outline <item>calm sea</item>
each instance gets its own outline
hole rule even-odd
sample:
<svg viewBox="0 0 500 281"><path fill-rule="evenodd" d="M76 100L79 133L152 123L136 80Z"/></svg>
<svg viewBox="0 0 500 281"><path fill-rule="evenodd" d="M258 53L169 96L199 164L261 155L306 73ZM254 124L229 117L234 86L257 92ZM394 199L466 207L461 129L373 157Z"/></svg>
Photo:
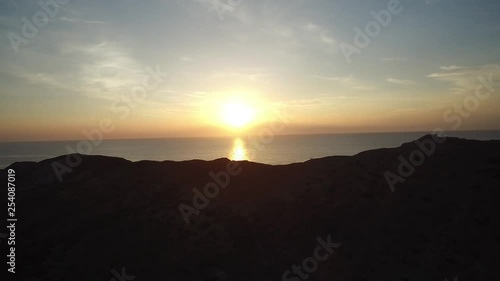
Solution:
<svg viewBox="0 0 500 281"><path fill-rule="evenodd" d="M236 138L192 138L160 139L107 140L96 146L91 146L92 151L84 154L114 156L128 159L133 161L146 160L171 160L178 161L195 159L210 160L224 157L235 160L247 160L269 164L286 164L306 161L310 159L338 155L354 155L360 152L372 149L398 147L403 143L412 141L428 133L425 132L408 132L406 133L378 133L356 134L312 135L276 136L270 143L265 144L253 138L242 137ZM18 142L0 143L0 170L15 162L26 161L38 161L70 153L69 147L75 150L80 141L53 141L49 142ZM452 136L470 139L483 140L500 139L500 131L464 131L460 132L447 132L448 136ZM89 147L82 147L83 151L88 151Z"/></svg>

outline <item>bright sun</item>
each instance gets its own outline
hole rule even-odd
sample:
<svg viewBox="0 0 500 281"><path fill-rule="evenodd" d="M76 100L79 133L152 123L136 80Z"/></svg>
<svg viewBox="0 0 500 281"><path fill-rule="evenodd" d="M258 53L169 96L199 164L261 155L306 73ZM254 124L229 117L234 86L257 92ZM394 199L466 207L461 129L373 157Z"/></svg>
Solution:
<svg viewBox="0 0 500 281"><path fill-rule="evenodd" d="M251 107L244 103L238 102L232 102L224 105L222 109L222 118L224 123L229 126L235 128L241 128L247 125L254 120L254 116L255 112Z"/></svg>

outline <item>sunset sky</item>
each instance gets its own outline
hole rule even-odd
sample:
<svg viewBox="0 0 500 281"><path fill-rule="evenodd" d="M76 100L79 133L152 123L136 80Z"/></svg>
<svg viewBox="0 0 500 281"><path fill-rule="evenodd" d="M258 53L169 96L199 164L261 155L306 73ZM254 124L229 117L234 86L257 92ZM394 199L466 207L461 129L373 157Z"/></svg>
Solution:
<svg viewBox="0 0 500 281"><path fill-rule="evenodd" d="M479 77L500 81L500 2L489 0L401 0L400 13L392 14L390 22L348 61L341 45L354 45L355 27L362 29L374 19L370 12L388 9L388 0L236 0L224 13L215 9L215 0L151 0L69 1L54 8L49 20L27 39L23 32L26 18L32 24L34 14L43 10L37 1L6 0L0 2L0 121L0 141L83 139L82 131L97 128L102 120L110 120L116 129L105 138L139 138L229 135L264 126L273 118L273 112L286 110L291 120L283 134L409 131L425 131L437 128L450 129L454 123L445 121L443 114L473 94L480 83ZM500 129L500 83L457 129L462 130ZM143 100L131 100L131 93L144 85L145 76L149 86ZM158 70L169 75L164 77L147 73Z"/></svg>

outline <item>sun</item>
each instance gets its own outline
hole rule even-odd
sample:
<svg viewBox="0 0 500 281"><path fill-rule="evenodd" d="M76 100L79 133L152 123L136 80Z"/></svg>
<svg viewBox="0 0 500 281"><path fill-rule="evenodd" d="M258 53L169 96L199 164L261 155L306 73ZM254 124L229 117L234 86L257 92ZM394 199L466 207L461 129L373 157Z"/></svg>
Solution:
<svg viewBox="0 0 500 281"><path fill-rule="evenodd" d="M223 105L221 116L223 121L227 126L238 129L242 128L246 126L254 120L255 116L255 112L252 107L245 103L241 102L230 102Z"/></svg>

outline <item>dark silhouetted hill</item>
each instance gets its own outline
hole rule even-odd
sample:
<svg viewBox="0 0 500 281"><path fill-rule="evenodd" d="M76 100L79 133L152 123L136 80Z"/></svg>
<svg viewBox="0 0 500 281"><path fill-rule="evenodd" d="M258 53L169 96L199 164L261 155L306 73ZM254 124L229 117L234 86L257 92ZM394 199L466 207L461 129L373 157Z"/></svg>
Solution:
<svg viewBox="0 0 500 281"><path fill-rule="evenodd" d="M398 183L393 194L384 176L385 171L397 172L400 154L406 158L419 147L414 143L407 143L398 148L372 150L350 157L328 157L290 165L274 166L240 161L241 174L232 177L226 188L186 224L178 208L181 203L193 206L193 188L203 189L206 184L213 181L208 173L224 171L229 160L171 162L132 161L102 156L82 156L83 162L59 182L51 166L54 161L65 162L65 156L34 163L16 163L2 171L1 182L6 184L6 170L16 170L17 252L16 280L82 280L107 281L114 277L110 271L123 269L137 281L182 280L261 280L281 280L284 272L312 255L317 244L316 237L329 237L342 245L309 276L307 280L368 281L442 281L457 276L460 281L498 280L500 273L500 141L472 141L460 139L449 139L436 147L436 151L402 183ZM430 135L420 140L431 140Z"/></svg>

